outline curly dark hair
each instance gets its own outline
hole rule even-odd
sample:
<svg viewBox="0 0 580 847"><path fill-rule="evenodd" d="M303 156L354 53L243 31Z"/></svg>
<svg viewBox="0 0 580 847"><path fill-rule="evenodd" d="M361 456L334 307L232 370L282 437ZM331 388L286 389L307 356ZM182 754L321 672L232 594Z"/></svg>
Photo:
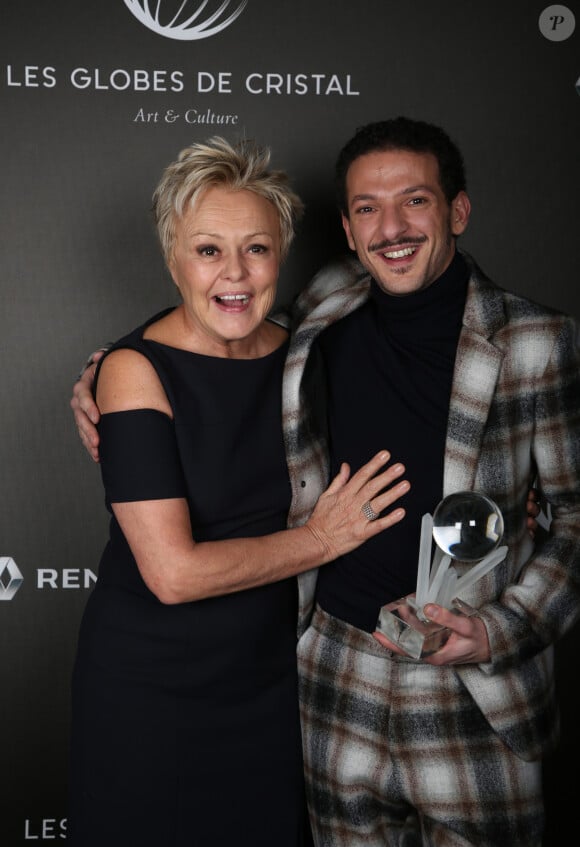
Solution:
<svg viewBox="0 0 580 847"><path fill-rule="evenodd" d="M432 153L438 161L440 183L446 198L450 204L459 192L466 189L466 181L463 157L458 147L442 129L429 123L400 116L396 118L368 124L358 128L355 134L342 149L337 160L335 170L335 187L337 200L340 211L347 216L346 178L349 167L359 157L372 152L390 150L406 150L419 153Z"/></svg>

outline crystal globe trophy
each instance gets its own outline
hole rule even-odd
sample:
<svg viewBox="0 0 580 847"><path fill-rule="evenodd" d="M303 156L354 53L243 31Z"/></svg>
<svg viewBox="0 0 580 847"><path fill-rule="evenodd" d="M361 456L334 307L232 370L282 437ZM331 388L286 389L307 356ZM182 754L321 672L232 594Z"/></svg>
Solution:
<svg viewBox="0 0 580 847"><path fill-rule="evenodd" d="M438 505L432 515L426 513L422 519L416 592L382 607L376 628L412 658L421 659L434 653L445 644L452 631L428 620L422 612L426 603L435 603L457 614L471 615L477 611L458 597L504 559L508 548L499 545L504 531L503 517L497 505L486 495L471 491L462 491L447 496ZM452 560L462 564L462 576L451 564ZM433 540L435 551L432 559Z"/></svg>

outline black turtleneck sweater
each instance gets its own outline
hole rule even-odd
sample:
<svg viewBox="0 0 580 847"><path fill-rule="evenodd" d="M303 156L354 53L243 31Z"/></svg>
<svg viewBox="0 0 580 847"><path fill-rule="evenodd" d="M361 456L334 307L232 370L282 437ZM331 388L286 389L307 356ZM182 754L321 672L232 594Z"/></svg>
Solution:
<svg viewBox="0 0 580 847"><path fill-rule="evenodd" d="M407 513L403 521L369 540L355 551L320 569L316 599L325 611L364 630L374 632L380 607L415 590L421 519L426 512L432 513L442 497L444 448L453 371L470 271L458 252L442 276L424 290L404 296L385 295L373 279L369 300L355 312L328 328L317 340L326 366L329 390L328 415L332 475L338 472L341 461L348 461L353 472L382 448L390 451L392 463L403 462L412 490L396 505L403 505Z"/></svg>

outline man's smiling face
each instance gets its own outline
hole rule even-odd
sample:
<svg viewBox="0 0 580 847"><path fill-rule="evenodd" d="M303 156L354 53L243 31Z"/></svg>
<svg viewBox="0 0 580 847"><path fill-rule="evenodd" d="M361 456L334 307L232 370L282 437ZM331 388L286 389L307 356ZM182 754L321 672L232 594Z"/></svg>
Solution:
<svg viewBox="0 0 580 847"><path fill-rule="evenodd" d="M346 185L348 216L342 215L342 221L350 248L356 251L361 262L385 292L394 295L404 295L426 288L440 276L451 262L455 249L455 237L464 232L469 219L470 205L467 195L462 190L449 204L440 183L438 164L434 154L390 149L364 154L352 162L346 176Z"/></svg>

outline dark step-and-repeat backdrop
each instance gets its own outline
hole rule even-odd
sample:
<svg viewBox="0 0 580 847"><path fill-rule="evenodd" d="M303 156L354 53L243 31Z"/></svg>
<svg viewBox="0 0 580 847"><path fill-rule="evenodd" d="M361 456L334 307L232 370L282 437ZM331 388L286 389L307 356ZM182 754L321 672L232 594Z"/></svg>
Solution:
<svg viewBox="0 0 580 847"><path fill-rule="evenodd" d="M0 5L1 189L0 248L0 471L3 489L0 507L0 844L4 847L65 841L69 682L80 615L95 581L107 527L99 471L80 446L68 404L74 378L88 353L174 301L173 285L163 266L150 218L150 196L163 167L187 144L217 133L232 139L251 136L273 147L275 165L289 170L307 212L281 279L279 300L288 301L322 264L347 249L334 205L331 173L338 150L359 124L403 114L443 125L465 152L473 214L463 245L499 284L580 317L579 191L580 187L580 10L578 2L556 5L520 0L501 3L458 0L315 0L241 0L206 2L199 0L4 0ZM547 765L546 792L553 845L561 843L557 833L575 828L575 773L580 751L577 716L580 712L577 669L580 635L576 630L558 646L557 659L563 733L560 751Z"/></svg>

